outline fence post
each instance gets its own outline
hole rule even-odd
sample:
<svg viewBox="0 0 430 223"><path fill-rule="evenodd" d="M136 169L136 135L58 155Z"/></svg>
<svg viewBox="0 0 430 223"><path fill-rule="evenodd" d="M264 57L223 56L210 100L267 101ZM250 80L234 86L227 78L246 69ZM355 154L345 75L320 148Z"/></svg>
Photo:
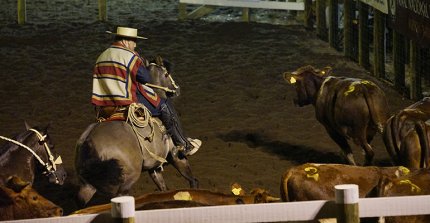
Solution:
<svg viewBox="0 0 430 223"><path fill-rule="evenodd" d="M312 8L312 0L305 0L304 3L304 9L305 7L304 14L304 24L305 28L309 29L313 29L313 23L312 19L313 15Z"/></svg>
<svg viewBox="0 0 430 223"><path fill-rule="evenodd" d="M107 4L106 0L98 0L99 17L99 20L102 21L107 21Z"/></svg>
<svg viewBox="0 0 430 223"><path fill-rule="evenodd" d="M374 29L373 33L374 49L374 64L373 62L374 68L374 76L379 77L377 78L385 79L385 52L384 54L385 46L384 42L385 40L385 15L381 12L380 11L375 9L374 12Z"/></svg>
<svg viewBox="0 0 430 223"><path fill-rule="evenodd" d="M353 21L354 13L353 3L356 3L351 0L344 0L344 22L343 20L344 26L343 34L344 36L344 42L343 47L344 45L343 53L344 51L344 56L350 59L354 59L353 52Z"/></svg>
<svg viewBox="0 0 430 223"><path fill-rule="evenodd" d="M368 17L369 14L368 9L368 5L365 3L360 1L358 4L359 10L359 59L359 64L368 71L370 69L369 54L369 38Z"/></svg>
<svg viewBox="0 0 430 223"><path fill-rule="evenodd" d="M17 16L18 24L22 25L23 24L26 22L26 0L18 0L17 3Z"/></svg>
<svg viewBox="0 0 430 223"><path fill-rule="evenodd" d="M338 33L338 0L328 0L329 4L329 42L330 46L338 50L339 50Z"/></svg>
<svg viewBox="0 0 430 223"><path fill-rule="evenodd" d="M360 223L359 214L359 205L358 207L359 196L358 185L352 184L346 184L342 185L335 185L335 200L337 207L337 223Z"/></svg>
<svg viewBox="0 0 430 223"><path fill-rule="evenodd" d="M405 93L406 89L405 80L405 40L402 34L398 33L397 31L393 31L393 67L395 78L394 85L397 90L402 93Z"/></svg>
<svg viewBox="0 0 430 223"><path fill-rule="evenodd" d="M326 3L325 5L325 0L316 0L316 14L317 32L317 36L323 40L326 41L328 40L327 33L326 15L325 11Z"/></svg>
<svg viewBox="0 0 430 223"><path fill-rule="evenodd" d="M130 196L120 196L122 197L118 197L111 199L111 215L114 220L114 222L123 223L134 223L135 221L135 202L134 197Z"/></svg>

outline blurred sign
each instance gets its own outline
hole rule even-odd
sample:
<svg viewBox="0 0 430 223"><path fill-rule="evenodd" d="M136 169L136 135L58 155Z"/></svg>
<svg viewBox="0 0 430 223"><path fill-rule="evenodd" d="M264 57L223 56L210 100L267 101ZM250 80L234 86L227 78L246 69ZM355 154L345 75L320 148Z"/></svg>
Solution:
<svg viewBox="0 0 430 223"><path fill-rule="evenodd" d="M362 2L369 5L378 10L384 13L384 14L388 14L388 0L361 0L361 2Z"/></svg>
<svg viewBox="0 0 430 223"><path fill-rule="evenodd" d="M393 28L400 33L404 35L410 39L416 41L421 47L425 47L430 45L430 0L393 0L393 7L390 7L390 16L392 20L393 24Z"/></svg>

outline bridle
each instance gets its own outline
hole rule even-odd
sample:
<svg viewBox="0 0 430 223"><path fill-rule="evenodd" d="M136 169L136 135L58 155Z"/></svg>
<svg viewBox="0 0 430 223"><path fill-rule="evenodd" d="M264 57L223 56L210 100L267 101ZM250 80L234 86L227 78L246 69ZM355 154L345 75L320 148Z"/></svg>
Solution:
<svg viewBox="0 0 430 223"><path fill-rule="evenodd" d="M46 169L47 170L42 173L46 175L53 174L56 178L56 183L59 183L59 180L55 173L57 169L57 165L58 165L62 164L62 160L60 155L54 161L54 157L52 154L51 150L48 145L46 141L47 135L43 135L38 131L34 129L28 129L33 132L37 135L37 136L39 140L39 143L43 143L44 147L49 159L49 160L45 163L38 154L29 147L15 140L2 136L0 136L1 139L11 142L17 145L26 149L38 160L40 164L46 168Z"/></svg>
<svg viewBox="0 0 430 223"><path fill-rule="evenodd" d="M176 94L176 91L179 87L175 82L172 77L172 76L167 70L164 66L159 65L155 63L151 63L148 65L151 65L156 66L161 68L164 72L162 75L169 78L174 89L169 89L171 88L161 86L148 83L145 84L146 86L154 88L160 89L168 93Z"/></svg>

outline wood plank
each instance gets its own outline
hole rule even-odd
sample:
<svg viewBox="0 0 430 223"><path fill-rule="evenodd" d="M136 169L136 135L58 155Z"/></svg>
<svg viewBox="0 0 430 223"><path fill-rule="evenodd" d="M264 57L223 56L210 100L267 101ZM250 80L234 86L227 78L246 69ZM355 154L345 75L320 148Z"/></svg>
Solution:
<svg viewBox="0 0 430 223"><path fill-rule="evenodd" d="M381 12L375 9L374 14L374 29L373 33L374 49L374 53L373 74L377 77L383 79L385 79L385 47L384 43L385 35L385 15Z"/></svg>
<svg viewBox="0 0 430 223"><path fill-rule="evenodd" d="M20 24L21 25L26 23L26 0L18 0L17 3L17 16L18 24Z"/></svg>
<svg viewBox="0 0 430 223"><path fill-rule="evenodd" d="M368 25L368 13L369 15L368 9L368 5L360 1L358 6L359 8L359 42L358 46L359 50L359 64L368 71L370 69L369 52L369 46L370 48L369 39L369 29L367 23Z"/></svg>
<svg viewBox="0 0 430 223"><path fill-rule="evenodd" d="M304 3L302 2L284 2L264 1L254 0L254 1L232 0L180 0L179 3L196 4L204 5L223 6L233 7L254 8L274 9L289 10L304 10Z"/></svg>
<svg viewBox="0 0 430 223"><path fill-rule="evenodd" d="M106 1L108 0L98 0L99 17L99 20L102 21L107 21L107 3Z"/></svg>
<svg viewBox="0 0 430 223"><path fill-rule="evenodd" d="M204 16L214 11L216 7L214 6L208 5L204 5L202 6L201 6L189 13L186 17L188 19L196 19Z"/></svg>

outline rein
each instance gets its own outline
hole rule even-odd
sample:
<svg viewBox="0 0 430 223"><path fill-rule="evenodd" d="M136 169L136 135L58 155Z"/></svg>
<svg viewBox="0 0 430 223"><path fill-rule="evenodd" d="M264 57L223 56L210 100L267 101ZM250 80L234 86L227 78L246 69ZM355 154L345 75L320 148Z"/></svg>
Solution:
<svg viewBox="0 0 430 223"><path fill-rule="evenodd" d="M131 103L128 109L127 119L126 122L130 124L133 130L133 131L138 139L139 144L141 148L142 154L144 149L149 153L151 157L160 162L161 162L160 166L161 166L168 161L162 157L159 156L148 149L145 145L143 141L147 138L151 142L154 135L154 131L155 129L154 124L155 120L152 118L150 113L148 109L142 105L141 104ZM151 127L151 131L150 136L145 136L140 133L139 132L136 128L143 128L149 125ZM136 111L142 111L143 109L143 114L144 120L139 119L136 115Z"/></svg>
<svg viewBox="0 0 430 223"><path fill-rule="evenodd" d="M41 133L34 129L29 129L29 130L34 132L38 137L40 142L44 142L44 147L49 157L49 164L47 161L46 163L42 160L40 156L35 153L31 148L15 140L2 136L0 136L1 139L11 142L19 146L24 148L30 152L37 159L41 165L45 167L48 172L52 172L56 171L56 165L58 165L62 163L62 161L61 156L57 156L59 157L54 161L54 158L49 147L45 141L46 136L48 135L42 135Z"/></svg>
<svg viewBox="0 0 430 223"><path fill-rule="evenodd" d="M149 83L144 84L149 87L160 89L166 92L172 93L176 93L176 89L180 88L179 87L175 82L170 74L171 73L168 73L165 67L154 63L150 63L149 65L160 67L162 68L165 73L161 75L163 75L168 76L172 84L175 89L169 89L169 88L158 85L151 84Z"/></svg>

